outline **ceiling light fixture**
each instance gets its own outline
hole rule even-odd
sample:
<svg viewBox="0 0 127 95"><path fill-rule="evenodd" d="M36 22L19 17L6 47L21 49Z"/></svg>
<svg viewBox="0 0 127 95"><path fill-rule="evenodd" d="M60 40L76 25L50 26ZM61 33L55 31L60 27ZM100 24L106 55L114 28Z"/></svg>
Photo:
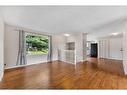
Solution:
<svg viewBox="0 0 127 95"><path fill-rule="evenodd" d="M116 36L117 35L119 34L117 33L112 33L112 35Z"/></svg>
<svg viewBox="0 0 127 95"><path fill-rule="evenodd" d="M69 34L64 34L64 36L68 36L67 37L71 35Z"/></svg>

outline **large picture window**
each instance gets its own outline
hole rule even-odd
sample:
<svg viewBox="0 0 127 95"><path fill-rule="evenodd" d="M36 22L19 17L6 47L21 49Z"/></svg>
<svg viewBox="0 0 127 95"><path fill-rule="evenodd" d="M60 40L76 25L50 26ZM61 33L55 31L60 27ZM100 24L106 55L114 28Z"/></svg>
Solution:
<svg viewBox="0 0 127 95"><path fill-rule="evenodd" d="M27 60L27 64L33 64L47 62L49 50L49 37L47 36L40 35L31 33L27 33L26 36L26 46Z"/></svg>

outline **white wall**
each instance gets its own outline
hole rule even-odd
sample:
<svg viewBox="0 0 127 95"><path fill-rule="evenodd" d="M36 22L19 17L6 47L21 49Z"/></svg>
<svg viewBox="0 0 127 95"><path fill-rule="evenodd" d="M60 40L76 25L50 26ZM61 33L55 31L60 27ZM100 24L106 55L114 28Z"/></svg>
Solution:
<svg viewBox="0 0 127 95"><path fill-rule="evenodd" d="M113 59L122 60L122 52L120 51L122 47L123 49L123 44L122 43L123 37L113 37L115 38L111 38L103 39L99 40L99 56L100 58L104 58Z"/></svg>
<svg viewBox="0 0 127 95"><path fill-rule="evenodd" d="M4 23L1 10L0 11L0 80L1 82L4 72L4 68L3 70L4 66Z"/></svg>
<svg viewBox="0 0 127 95"><path fill-rule="evenodd" d="M66 37L62 35L53 35L52 38L52 60L58 60L58 49L65 49Z"/></svg>
<svg viewBox="0 0 127 95"><path fill-rule="evenodd" d="M19 33L20 32L16 31L16 27L8 25L5 25L5 51L4 49L5 55L5 64L6 64L5 68L13 67L16 66L16 63L18 55L19 41Z"/></svg>
<svg viewBox="0 0 127 95"><path fill-rule="evenodd" d="M67 38L67 42L75 42L76 58L76 62L86 61L86 34L82 33L75 33L77 34L72 34L68 37Z"/></svg>

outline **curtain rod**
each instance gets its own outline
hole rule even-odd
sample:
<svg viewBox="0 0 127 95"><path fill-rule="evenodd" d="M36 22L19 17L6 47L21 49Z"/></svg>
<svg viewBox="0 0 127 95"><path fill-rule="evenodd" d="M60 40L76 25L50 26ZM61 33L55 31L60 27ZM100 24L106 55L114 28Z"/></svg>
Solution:
<svg viewBox="0 0 127 95"><path fill-rule="evenodd" d="M51 35L42 34L40 33L36 33L31 31L27 31L22 29L15 29L15 31L23 31L28 33L39 34L37 35L42 35L46 36L51 37Z"/></svg>

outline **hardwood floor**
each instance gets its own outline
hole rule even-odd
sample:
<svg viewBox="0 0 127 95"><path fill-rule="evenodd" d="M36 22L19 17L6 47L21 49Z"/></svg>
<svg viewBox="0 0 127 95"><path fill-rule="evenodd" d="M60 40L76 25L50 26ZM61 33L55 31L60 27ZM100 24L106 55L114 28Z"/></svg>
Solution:
<svg viewBox="0 0 127 95"><path fill-rule="evenodd" d="M107 59L103 59L89 58L87 62L82 63L78 63L76 66L74 65L58 61L50 62L50 63L34 65L15 69L5 70L5 74L3 80L0 84L0 88L3 89L127 89L127 78L124 74L122 65L122 61L111 60Z"/></svg>

